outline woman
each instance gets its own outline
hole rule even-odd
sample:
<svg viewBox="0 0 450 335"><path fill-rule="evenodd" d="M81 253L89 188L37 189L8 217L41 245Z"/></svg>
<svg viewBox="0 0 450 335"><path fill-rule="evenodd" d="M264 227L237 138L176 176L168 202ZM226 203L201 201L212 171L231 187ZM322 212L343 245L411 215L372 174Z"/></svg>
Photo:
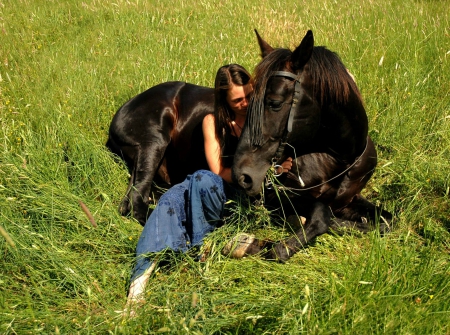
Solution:
<svg viewBox="0 0 450 335"><path fill-rule="evenodd" d="M147 257L148 253L158 252L168 248L177 251L185 252L191 247L201 245L204 237L220 225L225 203L232 183L231 168L239 137L245 122L249 98L253 90L251 76L241 65L231 64L222 67L218 70L215 81L215 113L205 116L202 125L204 140L205 154L210 171L200 170L187 177L185 181L172 187L160 199L144 227L136 248L137 262L132 274L127 305L138 301L156 264ZM291 169L293 159L289 159L283 165L284 173Z"/></svg>

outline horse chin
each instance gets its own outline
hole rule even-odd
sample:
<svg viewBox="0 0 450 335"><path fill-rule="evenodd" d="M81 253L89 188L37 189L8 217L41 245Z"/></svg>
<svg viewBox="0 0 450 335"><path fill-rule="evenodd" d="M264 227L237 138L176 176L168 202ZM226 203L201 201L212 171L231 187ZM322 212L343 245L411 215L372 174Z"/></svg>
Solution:
<svg viewBox="0 0 450 335"><path fill-rule="evenodd" d="M256 196L260 193L261 189L253 190L255 189L242 189L244 190L246 195L252 197Z"/></svg>
<svg viewBox="0 0 450 335"><path fill-rule="evenodd" d="M260 192L261 194L262 189L261 186L260 188L253 188L249 190L245 190L247 195L250 196L257 196Z"/></svg>

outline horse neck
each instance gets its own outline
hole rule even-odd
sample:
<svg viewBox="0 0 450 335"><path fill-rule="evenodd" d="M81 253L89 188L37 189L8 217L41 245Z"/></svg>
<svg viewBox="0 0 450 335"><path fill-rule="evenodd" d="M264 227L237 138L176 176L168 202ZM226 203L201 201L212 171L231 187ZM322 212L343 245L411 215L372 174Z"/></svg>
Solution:
<svg viewBox="0 0 450 335"><path fill-rule="evenodd" d="M332 105L327 106L322 113L322 117L321 128L318 135L325 151L329 152L336 158L343 161L352 161L363 152L366 144L368 133L368 122L366 113L361 101L354 101L338 108Z"/></svg>

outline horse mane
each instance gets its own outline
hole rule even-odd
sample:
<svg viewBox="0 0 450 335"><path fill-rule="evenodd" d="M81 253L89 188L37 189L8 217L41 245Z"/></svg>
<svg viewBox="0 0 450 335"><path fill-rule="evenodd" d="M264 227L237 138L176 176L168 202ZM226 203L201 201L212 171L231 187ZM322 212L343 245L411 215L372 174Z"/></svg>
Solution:
<svg viewBox="0 0 450 335"><path fill-rule="evenodd" d="M318 46L313 48L312 56L307 64L310 73L312 77L313 87L313 93L320 104L321 107L328 103L334 103L340 105L347 104L353 91L359 101L363 101L357 85L338 55L323 46Z"/></svg>
<svg viewBox="0 0 450 335"><path fill-rule="evenodd" d="M321 109L325 104L334 103L340 105L346 104L349 100L352 92L355 94L357 99L362 102L362 97L353 79L337 54L329 50L323 46L318 46L313 48L312 56L303 69L309 72L312 82L313 95L319 104ZM267 83L270 78L273 71L277 71L283 68L288 71L293 71L291 61L292 51L288 49L278 48L266 56L255 68L254 79L255 84L253 95L248 107L248 120L247 124L250 129L250 141L253 145L260 146L263 144L262 130L263 126L264 99Z"/></svg>

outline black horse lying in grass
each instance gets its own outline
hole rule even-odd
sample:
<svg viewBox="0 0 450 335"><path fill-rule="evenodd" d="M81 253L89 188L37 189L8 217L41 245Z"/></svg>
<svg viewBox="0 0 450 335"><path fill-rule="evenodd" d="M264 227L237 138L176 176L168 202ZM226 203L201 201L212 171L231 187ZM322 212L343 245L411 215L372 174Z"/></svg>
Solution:
<svg viewBox="0 0 450 335"><path fill-rule="evenodd" d="M141 225L145 224L148 214L151 186L153 181L165 186L174 185L184 180L187 175L201 169L209 169L205 156L202 129L202 121L205 115L214 111L214 89L181 82L167 82L155 86L140 94L125 103L116 113L110 126L107 147L125 161L131 176L126 194L122 201L119 209L122 215L127 215L132 212L133 216Z"/></svg>
<svg viewBox="0 0 450 335"><path fill-rule="evenodd" d="M273 246L266 254L269 258L285 260L316 236L325 233L334 222L340 225L350 225L364 232L370 228L368 224L380 221L380 232L386 232L393 215L368 202L360 193L373 173L377 162L376 150L368 134L368 120L358 88L337 55L323 47L314 47L313 33L309 31L294 52L287 49L273 49L257 34L263 59L256 69L255 92L250 104L246 122L236 154L233 169L234 180L251 196L260 192L269 168L287 157L294 157L293 170L286 176L278 180L284 185L276 193L287 192L281 197L285 213L292 219L302 215L307 219L292 238L273 244L254 240L246 254L252 254ZM157 178L167 183L175 184L183 180L186 175L207 166L203 150L203 137L201 133L201 121L206 114L213 112L213 89L179 82L169 82L155 86L133 98L119 109L112 121L107 146L115 153L124 159L130 171L131 177L127 193L121 205L121 213L125 215L131 212L142 225L146 221L151 184ZM270 204L276 196L270 195L266 199Z"/></svg>
<svg viewBox="0 0 450 335"><path fill-rule="evenodd" d="M365 232L371 229L369 225L378 221L381 234L388 231L392 215L369 202L360 193L372 175L377 163L377 154L373 143L368 135L368 121L360 93L354 80L336 54L323 47L314 47L313 33L309 31L294 52L286 49L274 49L257 35L263 58L256 68L254 94L248 109L247 120L234 157L233 178L250 196L260 192L269 168L288 157L295 157L293 168L286 176L279 180L282 184L278 192L285 204L285 215L293 219L301 215L307 218L306 223L298 228L295 235L281 242L270 244L254 240L247 253L259 253L261 249L270 247L265 257L281 260L286 260L315 237L328 231L331 226L349 226Z"/></svg>

